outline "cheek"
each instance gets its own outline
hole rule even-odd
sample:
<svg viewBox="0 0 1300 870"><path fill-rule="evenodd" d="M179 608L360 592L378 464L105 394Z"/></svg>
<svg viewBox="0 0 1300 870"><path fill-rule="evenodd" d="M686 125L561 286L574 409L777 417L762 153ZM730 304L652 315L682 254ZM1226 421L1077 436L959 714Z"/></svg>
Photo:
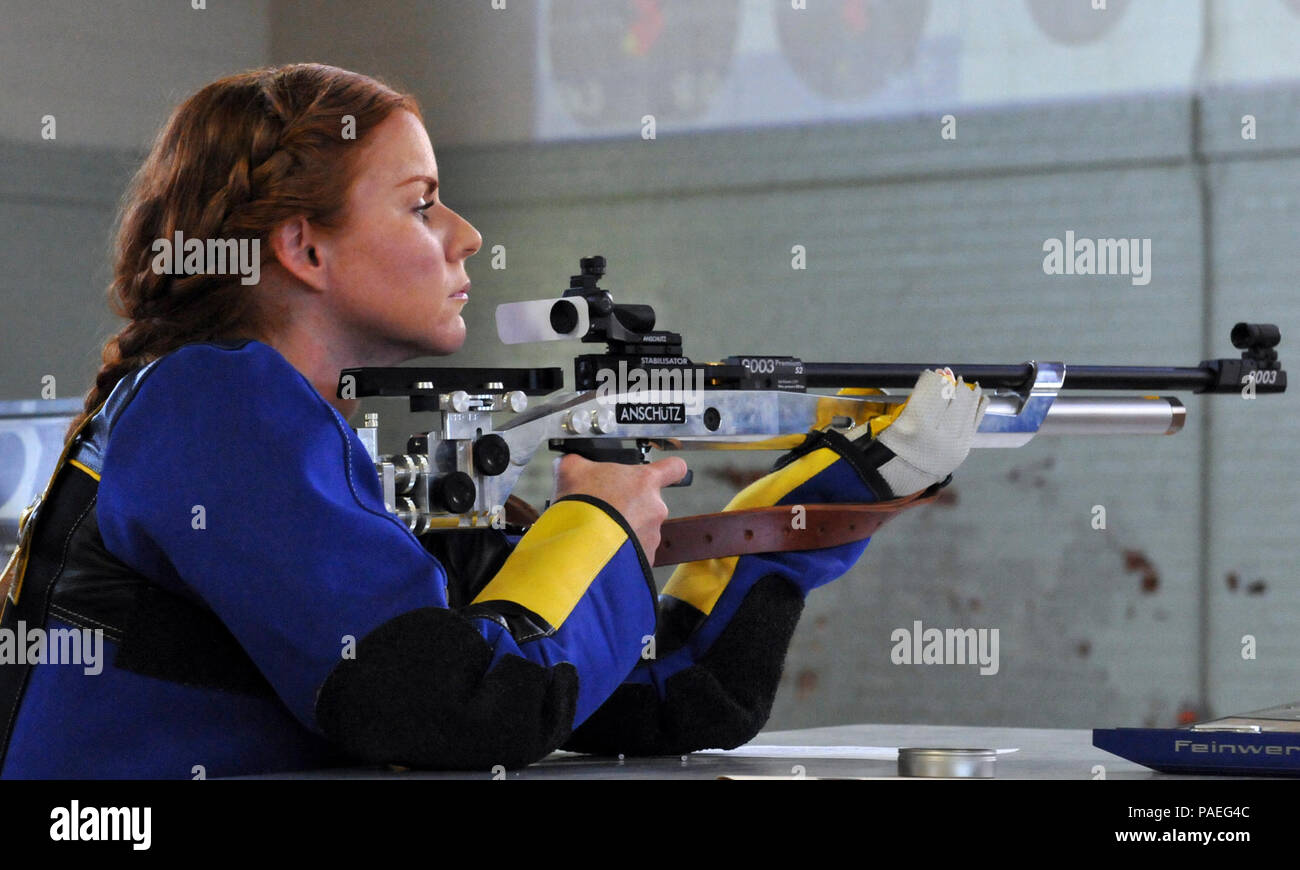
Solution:
<svg viewBox="0 0 1300 870"><path fill-rule="evenodd" d="M427 266L433 257L434 240L419 222L417 217L409 220L392 223L372 240L373 245L372 254L377 257L389 268L407 270Z"/></svg>
<svg viewBox="0 0 1300 870"><path fill-rule="evenodd" d="M383 280L401 279L406 284L414 277L435 275L442 260L442 248L438 239L414 216L400 215L391 220L369 222L368 231L355 236L351 253L357 257L357 261L367 263L373 272L383 276Z"/></svg>
<svg viewBox="0 0 1300 870"><path fill-rule="evenodd" d="M419 270L430 279L441 279L442 275L446 268L445 260L442 247L437 241L427 237L413 260L413 266Z"/></svg>

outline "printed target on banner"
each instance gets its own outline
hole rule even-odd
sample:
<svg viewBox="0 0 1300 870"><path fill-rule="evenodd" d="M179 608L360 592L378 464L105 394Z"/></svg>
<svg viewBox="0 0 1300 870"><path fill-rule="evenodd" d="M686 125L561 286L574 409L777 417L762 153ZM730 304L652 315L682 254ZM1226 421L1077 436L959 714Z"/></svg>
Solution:
<svg viewBox="0 0 1300 870"><path fill-rule="evenodd" d="M1097 41L1113 29L1129 5L1128 0L1067 0L1026 0L1032 18L1039 29L1055 42L1067 45L1079 45Z"/></svg>
<svg viewBox="0 0 1300 870"><path fill-rule="evenodd" d="M634 123L646 114L653 114L658 122L699 118L718 93L730 67L739 21L739 0L604 0L552 0L547 26L547 40L552 79L563 107L583 126L596 127Z"/></svg>
<svg viewBox="0 0 1300 870"><path fill-rule="evenodd" d="M817 93L839 100L859 99L875 93L901 72L912 66L929 11L929 0L825 0L807 3L804 8L793 8L789 0L773 0L777 29L783 53L800 79Z"/></svg>

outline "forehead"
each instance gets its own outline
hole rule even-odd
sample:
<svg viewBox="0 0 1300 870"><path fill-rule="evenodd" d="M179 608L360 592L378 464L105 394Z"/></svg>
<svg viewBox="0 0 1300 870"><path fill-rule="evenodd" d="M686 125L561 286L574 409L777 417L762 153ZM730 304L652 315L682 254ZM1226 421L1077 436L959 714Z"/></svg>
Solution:
<svg viewBox="0 0 1300 870"><path fill-rule="evenodd" d="M437 178L437 166L431 142L421 122L412 114L403 110L394 112L372 131L363 147L358 167L357 186L372 190L383 187L394 188L416 175ZM418 183L410 182L411 189L416 189Z"/></svg>

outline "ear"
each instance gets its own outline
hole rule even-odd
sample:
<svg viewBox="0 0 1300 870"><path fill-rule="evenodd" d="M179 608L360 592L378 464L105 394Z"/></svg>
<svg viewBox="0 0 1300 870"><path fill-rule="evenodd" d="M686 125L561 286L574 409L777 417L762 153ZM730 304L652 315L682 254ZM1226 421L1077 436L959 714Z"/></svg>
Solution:
<svg viewBox="0 0 1300 870"><path fill-rule="evenodd" d="M305 284L320 292L327 288L327 271L323 249L327 241L304 216L296 216L278 226L270 235L271 248L278 262L288 271Z"/></svg>

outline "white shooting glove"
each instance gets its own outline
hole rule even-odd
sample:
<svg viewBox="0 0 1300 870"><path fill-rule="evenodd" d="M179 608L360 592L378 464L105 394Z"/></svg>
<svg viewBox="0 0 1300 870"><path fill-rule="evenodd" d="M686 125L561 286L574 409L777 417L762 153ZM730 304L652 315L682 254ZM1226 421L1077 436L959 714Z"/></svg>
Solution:
<svg viewBox="0 0 1300 870"><path fill-rule="evenodd" d="M878 472L892 490L895 497L908 495L943 480L961 464L969 453L974 436L990 403L977 383L967 384L960 378L954 378L950 369L922 371L913 391L896 418L877 433L875 440L891 450L896 456L879 467ZM851 441L869 433L872 427L869 422L845 434Z"/></svg>

